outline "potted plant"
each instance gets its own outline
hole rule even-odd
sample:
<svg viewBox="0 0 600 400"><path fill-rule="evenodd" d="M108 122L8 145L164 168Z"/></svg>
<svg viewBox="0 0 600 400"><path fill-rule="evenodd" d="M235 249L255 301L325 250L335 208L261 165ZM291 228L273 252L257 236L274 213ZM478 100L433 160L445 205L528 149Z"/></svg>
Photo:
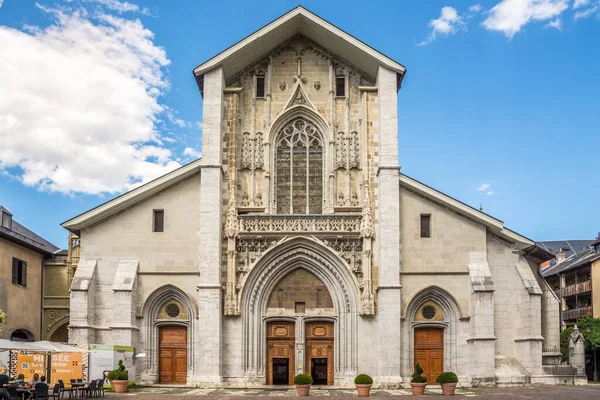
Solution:
<svg viewBox="0 0 600 400"><path fill-rule="evenodd" d="M299 396L308 396L310 391L310 388L313 382L313 380L311 376L307 374L299 374L294 377L294 384L296 385L297 391Z"/></svg>
<svg viewBox="0 0 600 400"><path fill-rule="evenodd" d="M456 374L452 372L444 372L437 377L436 382L441 384L442 389L444 396L450 396L454 395L455 390L458 380L458 378Z"/></svg>
<svg viewBox="0 0 600 400"><path fill-rule="evenodd" d="M122 393L127 392L128 384L129 381L127 372L125 371L125 367L122 360L119 360L118 364L118 368L110 372L107 376L110 382L112 390L117 393Z"/></svg>
<svg viewBox="0 0 600 400"><path fill-rule="evenodd" d="M373 380L369 375L365 374L360 374L355 378L354 383L355 383L359 398L360 397L368 397L370 393L371 385L372 387Z"/></svg>
<svg viewBox="0 0 600 400"><path fill-rule="evenodd" d="M415 370L412 376L410 384L413 395L424 395L425 386L427 385L427 378L424 376L422 376L423 370L421 366L417 363L415 366Z"/></svg>

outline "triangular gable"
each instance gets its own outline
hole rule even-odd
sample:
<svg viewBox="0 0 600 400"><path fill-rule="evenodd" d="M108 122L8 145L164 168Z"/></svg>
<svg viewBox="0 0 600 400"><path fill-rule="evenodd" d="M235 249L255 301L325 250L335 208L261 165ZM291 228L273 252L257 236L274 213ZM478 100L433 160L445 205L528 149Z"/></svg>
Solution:
<svg viewBox="0 0 600 400"><path fill-rule="evenodd" d="M291 95L289 99L285 105L282 111L284 111L294 106L301 105L311 108L313 111L317 111L317 109L310 99L304 87L301 79L295 78L296 82Z"/></svg>
<svg viewBox="0 0 600 400"><path fill-rule="evenodd" d="M226 82L235 74L247 66L260 60L264 55L294 35L301 34L327 49L334 50L336 55L352 64L372 77L376 77L380 65L397 72L399 85L407 69L403 65L395 61L313 13L302 7L298 6L197 67L193 71L200 85L202 81L202 76L207 72L219 66L223 68L224 77Z"/></svg>

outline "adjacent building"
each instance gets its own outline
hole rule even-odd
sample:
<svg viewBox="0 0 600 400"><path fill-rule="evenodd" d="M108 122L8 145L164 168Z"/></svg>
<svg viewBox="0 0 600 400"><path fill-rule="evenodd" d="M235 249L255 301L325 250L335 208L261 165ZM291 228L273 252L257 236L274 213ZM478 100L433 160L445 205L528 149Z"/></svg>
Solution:
<svg viewBox="0 0 600 400"><path fill-rule="evenodd" d="M317 384L348 386L359 372L371 374L379 386L395 386L409 382L415 363L421 363L430 382L442 371L456 371L462 384L526 383L543 381L542 347L559 345L558 299L540 275L538 265L555 256L529 239L505 227L503 222L401 173L398 163L398 131L404 127L398 116L398 96L407 68L302 7L297 7L194 69L194 76L203 100L202 158L67 221L62 225L80 238L80 257L70 290L69 340L74 343L101 343L132 346L143 356L135 359L138 383L172 383L209 386L290 384L295 373L310 373Z"/></svg>
<svg viewBox="0 0 600 400"><path fill-rule="evenodd" d="M588 316L600 319L600 233L596 240L584 241L563 241L568 243L568 247L563 244L553 247L557 250L555 261L549 266L542 269L542 274L561 302L561 321L563 326L575 324L577 319ZM577 246L573 250L572 246L573 242L579 242L581 247ZM549 242L540 242L542 246L549 246ZM547 248L551 250L552 246Z"/></svg>
<svg viewBox="0 0 600 400"><path fill-rule="evenodd" d="M7 338L25 341L41 340L43 336L42 313L42 296L44 284L44 277L43 268L46 261L51 260L59 248L28 229L13 219L13 215L5 208L0 205L0 307L7 315L5 322L0 333L0 338Z"/></svg>

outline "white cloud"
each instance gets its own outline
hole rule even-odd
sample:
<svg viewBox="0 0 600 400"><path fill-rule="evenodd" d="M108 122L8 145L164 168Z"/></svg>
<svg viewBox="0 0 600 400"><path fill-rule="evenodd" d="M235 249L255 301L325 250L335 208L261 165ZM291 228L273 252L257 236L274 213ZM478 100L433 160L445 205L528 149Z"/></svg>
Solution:
<svg viewBox="0 0 600 400"><path fill-rule="evenodd" d="M590 0L575 0L573 6L574 10L575 9L585 6L589 4Z"/></svg>
<svg viewBox="0 0 600 400"><path fill-rule="evenodd" d="M494 194L494 192L495 191L491 190L491 184L483 182L482 182L477 189L477 191L483 194L490 196Z"/></svg>
<svg viewBox="0 0 600 400"><path fill-rule="evenodd" d="M586 18L598 11L599 7L599 5L595 5L595 6L588 8L584 10L575 12L574 16L574 20L576 21L583 18Z"/></svg>
<svg viewBox="0 0 600 400"><path fill-rule="evenodd" d="M556 19L559 16L569 7L569 0L503 0L491 9L488 16L483 22L483 26L488 30L502 32L510 39L523 28L528 23L532 21L540 21Z"/></svg>
<svg viewBox="0 0 600 400"><path fill-rule="evenodd" d="M43 190L65 193L79 192L93 194L121 192L181 166L173 159L171 150L162 146L161 137L157 124L166 107L159 102L159 96L170 88L162 68L170 63L164 49L154 44L154 35L138 20L129 20L96 10L93 18L82 8L47 9L37 5L44 12L52 15L54 22L45 28L29 27L19 30L0 25L0 138L0 168L19 178L25 184Z"/></svg>
<svg viewBox="0 0 600 400"><path fill-rule="evenodd" d="M468 10L471 14L475 14L479 13L482 9L482 8L481 4L474 4L468 8Z"/></svg>
<svg viewBox="0 0 600 400"><path fill-rule="evenodd" d="M199 158L201 157L201 153L193 148L188 147L186 148L185 148L183 153L185 157L186 156L194 158Z"/></svg>
<svg viewBox="0 0 600 400"><path fill-rule="evenodd" d="M551 21L547 24L544 26L550 28L554 28L558 30L561 30L562 28L562 21L560 18L556 18L556 19Z"/></svg>
<svg viewBox="0 0 600 400"><path fill-rule="evenodd" d="M430 21L429 25L432 29L430 36L424 41L417 45L422 46L429 44L435 40L439 34L446 35L452 35L462 29L466 30L466 26L463 17L459 15L455 8L446 6L441 9L440 17Z"/></svg>
<svg viewBox="0 0 600 400"><path fill-rule="evenodd" d="M2 7L4 0L0 0L0 9Z"/></svg>
<svg viewBox="0 0 600 400"><path fill-rule="evenodd" d="M100 4L110 10L115 11L119 13L130 12L140 13L146 15L151 14L147 8L140 8L138 5L127 2L123 2L116 0L85 0L83 1Z"/></svg>

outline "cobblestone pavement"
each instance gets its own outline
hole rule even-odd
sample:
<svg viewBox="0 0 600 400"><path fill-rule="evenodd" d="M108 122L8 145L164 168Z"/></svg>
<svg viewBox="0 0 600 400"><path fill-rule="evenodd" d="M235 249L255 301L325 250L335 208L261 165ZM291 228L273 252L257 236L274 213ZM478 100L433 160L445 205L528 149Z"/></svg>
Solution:
<svg viewBox="0 0 600 400"><path fill-rule="evenodd" d="M455 399L514 399L575 400L600 399L600 385L590 385L586 386L525 386L505 388L461 388L457 389ZM209 400L222 400L244 396L244 400L261 397L297 397L295 388L267 389L198 389L182 387L178 388L151 387L133 389L125 394L106 393L109 398L135 398L131 400L158 400L166 397ZM356 397L356 390L311 388L310 398L339 397ZM402 396L407 396L411 394L410 389L402 389L398 390L371 390L371 396L381 399ZM441 390L438 386L426 389L426 396L431 397L441 397Z"/></svg>

